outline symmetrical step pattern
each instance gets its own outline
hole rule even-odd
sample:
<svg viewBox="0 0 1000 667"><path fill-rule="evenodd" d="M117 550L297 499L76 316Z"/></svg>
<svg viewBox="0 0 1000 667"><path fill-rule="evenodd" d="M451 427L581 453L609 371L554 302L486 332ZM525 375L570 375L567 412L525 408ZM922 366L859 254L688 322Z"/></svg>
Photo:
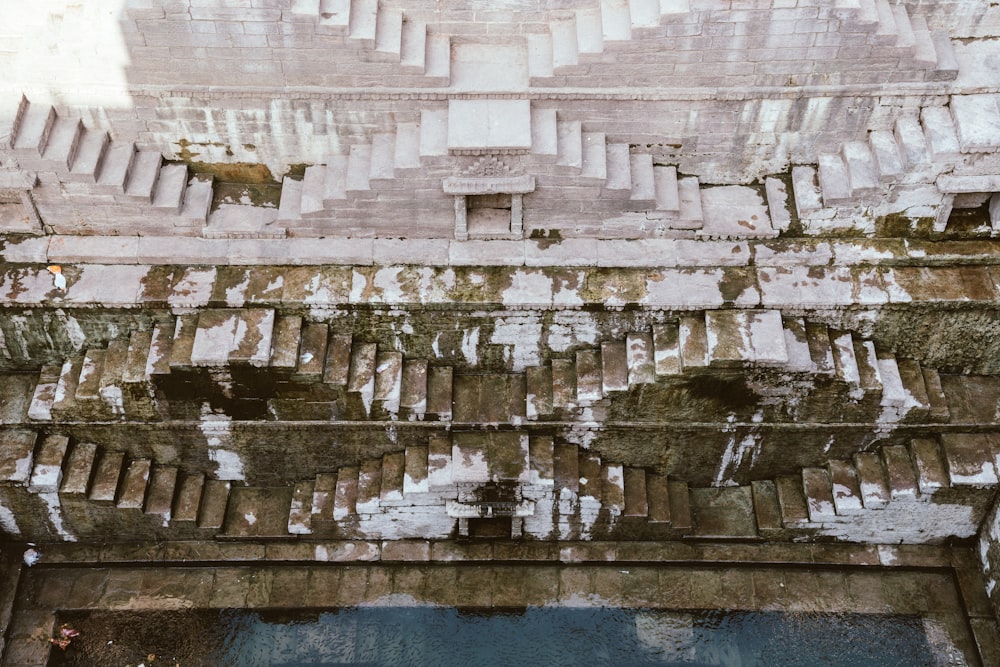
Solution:
<svg viewBox="0 0 1000 667"><path fill-rule="evenodd" d="M472 373L426 359L405 357L401 351L330 330L330 326L266 308L210 308L156 324L151 331L140 331L41 370L26 416L38 422L60 421L157 420L163 412L157 402L158 382L168 376L237 366L269 373L277 381L267 409L278 419L395 419L453 421L457 423L517 423L523 420L562 419L637 386L681 376L728 369L764 369L774 372L820 377L841 383L849 399L874 407L880 423L946 421L950 417L937 372L911 359L900 358L857 335L769 310L728 309L693 312L592 348L585 348L518 373ZM777 396L791 383L771 383L761 389ZM313 399L301 399L305 385L312 387Z"/></svg>
<svg viewBox="0 0 1000 667"><path fill-rule="evenodd" d="M212 201L212 179L189 175L186 165L165 163L159 152L138 149L133 142L111 140L106 130L85 127L79 118L60 116L52 106L41 103L31 103L23 95L11 131L10 150L23 170L53 172L64 185L63 190L69 202L92 207L109 206L138 206L143 216L161 216L178 226L204 227ZM109 196L113 204L106 203Z"/></svg>

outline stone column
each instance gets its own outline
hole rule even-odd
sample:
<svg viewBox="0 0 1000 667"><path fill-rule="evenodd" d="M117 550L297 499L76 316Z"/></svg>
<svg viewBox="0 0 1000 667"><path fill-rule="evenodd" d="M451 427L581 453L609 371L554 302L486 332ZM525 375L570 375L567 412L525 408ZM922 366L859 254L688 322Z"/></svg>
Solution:
<svg viewBox="0 0 1000 667"><path fill-rule="evenodd" d="M455 239L462 241L468 240L467 211L466 195L457 195L455 198Z"/></svg>

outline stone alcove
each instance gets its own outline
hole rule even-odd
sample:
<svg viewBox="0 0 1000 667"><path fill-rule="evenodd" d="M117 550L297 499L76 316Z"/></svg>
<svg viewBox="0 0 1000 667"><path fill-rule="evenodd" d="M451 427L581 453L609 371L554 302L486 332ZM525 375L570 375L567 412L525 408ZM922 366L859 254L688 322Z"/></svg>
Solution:
<svg viewBox="0 0 1000 667"><path fill-rule="evenodd" d="M481 239L519 239L523 237L523 195L534 191L534 177L529 175L512 175L508 166L496 157L482 157L461 175L447 178L443 182L444 193L455 195L455 236L456 240Z"/></svg>

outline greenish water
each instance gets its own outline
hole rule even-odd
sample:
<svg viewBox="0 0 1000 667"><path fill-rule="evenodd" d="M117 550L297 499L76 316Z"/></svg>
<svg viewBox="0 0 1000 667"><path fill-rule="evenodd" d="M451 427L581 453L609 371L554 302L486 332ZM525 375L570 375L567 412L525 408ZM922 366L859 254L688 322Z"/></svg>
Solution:
<svg viewBox="0 0 1000 667"><path fill-rule="evenodd" d="M324 611L283 613L241 610L162 612L93 612L62 615L61 621L71 623L83 633L64 654L55 649L49 665L135 665L147 658L147 667L163 664L263 667L330 665L465 667L476 665L512 666L653 665L752 667L814 666L845 667L877 665L881 667L936 665L920 618L909 616L751 612L696 612L591 608L469 609L425 607L368 607Z"/></svg>

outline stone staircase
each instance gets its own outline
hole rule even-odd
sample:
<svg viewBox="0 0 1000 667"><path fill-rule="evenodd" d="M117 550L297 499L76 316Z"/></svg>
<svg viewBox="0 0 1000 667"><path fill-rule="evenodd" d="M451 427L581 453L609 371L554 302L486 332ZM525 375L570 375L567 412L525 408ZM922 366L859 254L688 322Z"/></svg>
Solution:
<svg viewBox="0 0 1000 667"><path fill-rule="evenodd" d="M913 438L905 444L884 445L874 451L855 453L852 458L830 460L825 467L805 467L798 475L751 483L753 510L760 537L803 532L833 536L846 541L893 544L939 542L946 537L969 537L977 532L979 522L992 501L992 491L997 485L998 442L995 435L971 433L945 433L936 438Z"/></svg>
<svg viewBox="0 0 1000 667"><path fill-rule="evenodd" d="M205 225L212 201L212 182L210 177L190 176L186 165L165 163L159 152L138 149L134 142L111 139L106 130L85 127L79 117L59 115L51 105L30 102L22 95L10 127L3 132L9 136L9 145L0 146L0 151L9 151L22 170L54 174L70 208L77 206L87 207L87 218L98 218L102 216L137 217L147 221L151 218L161 220L164 230L189 227L200 229Z"/></svg>
<svg viewBox="0 0 1000 667"><path fill-rule="evenodd" d="M799 219L819 225L836 223L835 218L850 220L860 210L871 207L878 215L921 210L921 217L934 217L933 231L944 232L954 205L963 203L958 197L972 195L988 198L1000 189L1000 108L997 95L961 95L952 97L949 106L922 107L917 114L904 114L897 118L892 129L870 131L866 141L847 142L835 153L820 154L817 166L803 165L792 167L792 182ZM991 215L994 228L1000 225L1000 206L995 205Z"/></svg>
<svg viewBox="0 0 1000 667"><path fill-rule="evenodd" d="M589 66L605 64L607 52L632 49L632 41L702 33L703 24L710 20L733 20L721 11L696 5L693 9L689 0L598 0L578 7L552 10L521 7L509 21L521 28L515 34L524 40L528 85L544 85L551 77L593 73ZM375 61L399 63L403 70L421 74L429 80L424 85L448 85L453 83L453 44L482 37L482 26L467 12L452 12L439 6L434 13L377 0L295 0L290 13L315 22L318 34L342 34L349 44L364 47ZM838 20L841 31L864 34L873 56L898 59L902 69L926 70L928 80L953 80L958 72L947 32L929 29L925 19L888 0L839 0L833 3L818 3L820 19ZM521 66L520 57L511 66Z"/></svg>
<svg viewBox="0 0 1000 667"><path fill-rule="evenodd" d="M209 478L201 472L182 471L178 466L162 464L145 457L137 457L92 443L73 440L63 435L20 429L1 433L4 452L0 475L0 495L6 507L23 507L23 503L42 502L43 511L18 513L19 520L33 519L38 525L19 526L16 532L37 538L41 535L63 540L92 535L136 534L187 539L212 537L223 525L231 482Z"/></svg>
<svg viewBox="0 0 1000 667"><path fill-rule="evenodd" d="M400 224L411 224L415 235L425 234L453 214L454 200L442 192L442 180L455 174L456 158L449 146L449 135L462 134L461 125L475 120L441 109L424 109L415 120L397 120L391 131L373 133L369 142L351 145L344 153L327 156L326 163L307 167L302 178L284 177L277 221L297 235L310 229L334 231L338 235L369 236L373 234L372 217L378 218L381 205L408 202L408 219ZM672 230L698 230L704 225L699 180L695 177L678 177L675 166L654 164L652 154L635 150L626 142L609 140L606 131L590 131L586 122L561 117L555 108L535 107L525 119L530 124L531 148L527 155L503 157L514 170L544 179L545 186L560 194L558 201L544 191L533 193L528 215L571 206L588 209L580 218L618 215L627 211L645 212L646 218ZM416 202L413 192L427 193ZM572 186L569 193L555 186ZM590 223L599 229L601 220Z"/></svg>
<svg viewBox="0 0 1000 667"><path fill-rule="evenodd" d="M932 543L974 535L991 504L997 484L1000 441L992 434L950 432L882 446L789 475L739 486L695 487L652 470L605 461L597 453L541 435L518 431L459 431L336 469L286 487L255 487L216 479L57 434L22 429L2 431L3 455L0 459L0 502L25 523L3 526L12 534L39 541L87 539L119 534L130 540L142 536L178 539L389 539L449 539L457 534L549 540L718 538L775 540L822 536L846 542L879 544ZM479 532L484 525L500 526L502 534Z"/></svg>
<svg viewBox="0 0 1000 667"><path fill-rule="evenodd" d="M879 421L948 421L949 413L937 372L911 359L901 359L854 334L772 310L713 310L692 312L591 348L576 349L571 355L555 355L544 365L527 367L523 372L485 372L405 355L400 350L334 331L328 325L266 308L203 309L158 323L149 331L139 331L41 369L26 415L35 422L65 421L160 420L166 408L160 402L208 400L215 394L213 371L229 369L225 383L240 385L231 370L241 368L271 377L263 396L248 390L272 419L437 420L459 423L514 423L581 416L589 407L636 386L705 372L764 371L796 377L826 378L843 386L850 400L879 407ZM761 383L774 396L794 385L790 382Z"/></svg>

